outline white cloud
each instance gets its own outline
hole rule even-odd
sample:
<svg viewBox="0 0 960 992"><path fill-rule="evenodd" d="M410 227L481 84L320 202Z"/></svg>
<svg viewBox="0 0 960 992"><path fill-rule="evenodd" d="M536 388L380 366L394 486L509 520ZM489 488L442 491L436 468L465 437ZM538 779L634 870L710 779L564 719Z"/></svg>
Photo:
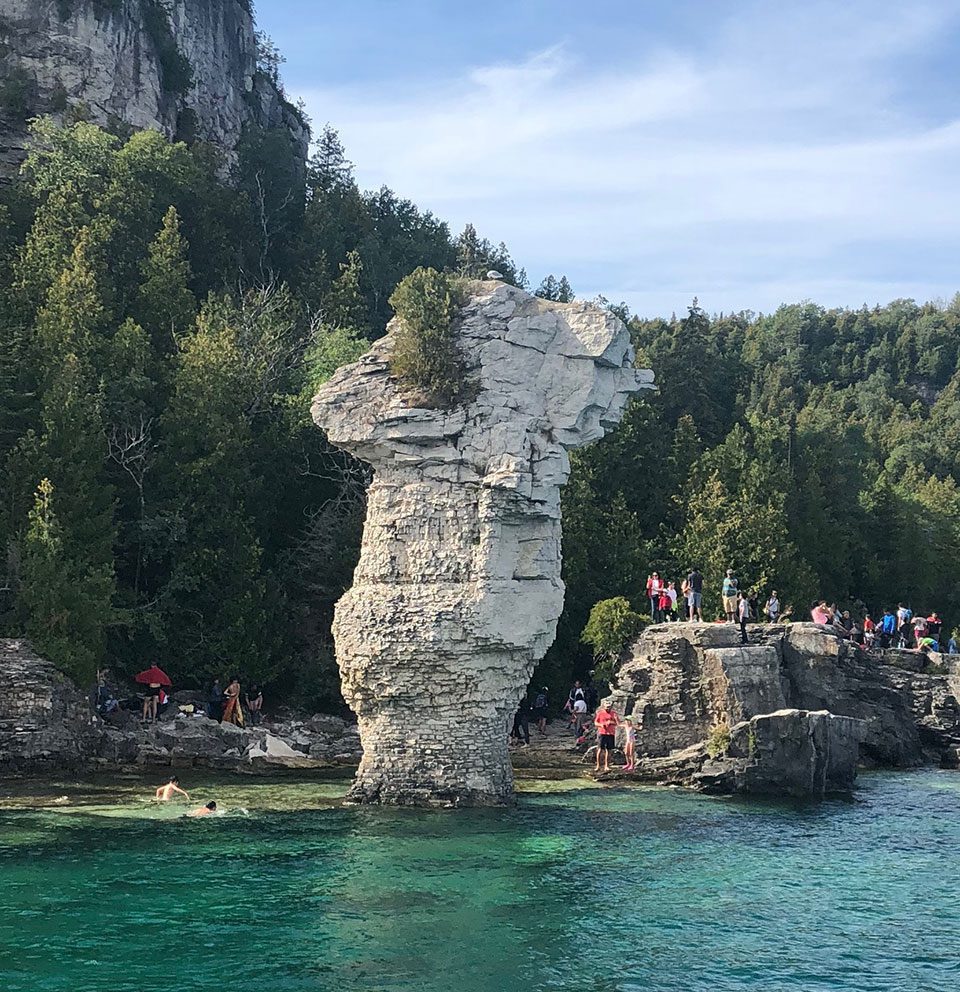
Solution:
<svg viewBox="0 0 960 992"><path fill-rule="evenodd" d="M610 65L569 45L548 47L518 62L467 67L459 78L432 81L429 90L392 83L360 89L320 89L303 94L316 120L329 120L339 129L363 185L387 184L458 226L472 220L487 236L504 240L532 274L567 272L579 293L629 299L643 312L662 313L681 308L694 290L709 309L769 309L780 300L807 298L854 305L900 295L952 295L953 288L933 281L909 281L924 239L952 239L960 201L960 120L921 125L894 100L902 64L951 23L951 4L816 3L801 5L753 3L722 24L708 47L638 48L634 65ZM862 272L863 260L844 246L882 240L896 256L896 242L908 238L902 279Z"/></svg>

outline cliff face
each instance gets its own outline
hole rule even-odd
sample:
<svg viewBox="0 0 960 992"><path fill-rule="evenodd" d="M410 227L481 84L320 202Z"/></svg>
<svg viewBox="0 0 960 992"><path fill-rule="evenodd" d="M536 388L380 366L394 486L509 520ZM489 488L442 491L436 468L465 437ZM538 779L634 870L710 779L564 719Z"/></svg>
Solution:
<svg viewBox="0 0 960 992"><path fill-rule="evenodd" d="M246 124L286 130L304 158L310 133L271 79L257 69L257 47L252 16L245 0L0 0L0 170L9 176L23 158L27 119L44 113L61 115L71 107L84 107L90 119L102 125L125 124L135 129L156 128L171 138L198 139L218 145L226 153L228 166L235 161L235 149Z"/></svg>

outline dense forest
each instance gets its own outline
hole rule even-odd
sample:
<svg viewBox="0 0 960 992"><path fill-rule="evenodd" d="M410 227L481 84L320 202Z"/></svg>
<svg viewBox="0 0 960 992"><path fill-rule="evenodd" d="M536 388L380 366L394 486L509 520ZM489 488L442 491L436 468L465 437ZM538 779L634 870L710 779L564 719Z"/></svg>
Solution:
<svg viewBox="0 0 960 992"><path fill-rule="evenodd" d="M0 521L0 634L30 636L40 650L84 681L104 662L125 675L158 662L184 687L235 670L304 705L336 705L339 699L329 628L333 604L349 583L364 513L365 469L328 446L309 418L309 399L322 381L384 332L396 283L419 265L472 276L496 267L510 282L526 282L506 248L483 239L469 226L455 238L444 223L388 189L361 192L335 132L324 128L306 169L281 133L249 130L231 182L218 179L221 164L210 147L170 143L153 131L118 137L79 119L61 127L44 118L34 124L34 149L18 180L0 189ZM799 609L817 595L874 608L902 599L958 617L954 576L960 531L959 303L828 311L809 303L781 307L774 315L709 316L694 302L682 319L644 320L612 305L628 323L642 364L655 369L660 392L633 403L620 430L573 458L574 472L564 495L564 566L568 600L556 643L535 678L558 686L590 659L579 637L594 602L622 594L644 613L644 583L651 567L671 576L699 563L709 582L707 609L725 566L733 564L745 585L772 586ZM572 297L568 281L550 276L537 292L554 300Z"/></svg>

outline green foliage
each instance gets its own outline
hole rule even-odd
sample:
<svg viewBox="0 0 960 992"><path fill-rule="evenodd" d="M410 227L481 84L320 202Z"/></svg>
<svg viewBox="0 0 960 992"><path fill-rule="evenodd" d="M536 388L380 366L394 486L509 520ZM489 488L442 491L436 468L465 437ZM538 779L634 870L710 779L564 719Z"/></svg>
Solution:
<svg viewBox="0 0 960 992"><path fill-rule="evenodd" d="M558 280L550 273L541 283L534 295L550 301L567 303L574 299L574 294L567 277L563 276Z"/></svg>
<svg viewBox="0 0 960 992"><path fill-rule="evenodd" d="M731 741L731 734L729 726L725 724L717 724L711 728L707 738L706 745L707 754L714 760L725 755L730 747Z"/></svg>
<svg viewBox="0 0 960 992"><path fill-rule="evenodd" d="M89 682L103 663L106 627L113 619L112 607L113 577L109 566L88 567L65 551L61 527L54 508L54 487L47 478L39 483L23 544L20 606L23 616L23 629L37 650L81 684Z"/></svg>
<svg viewBox="0 0 960 992"><path fill-rule="evenodd" d="M391 371L405 389L413 395L413 401L431 406L447 407L462 401L469 388L467 373L457 342L456 325L458 302L455 286L449 277L433 269L420 267L399 283L390 300L398 319L390 361Z"/></svg>
<svg viewBox="0 0 960 992"><path fill-rule="evenodd" d="M37 88L35 79L20 66L6 72L4 79L0 80L0 109L15 120L25 121L35 112L37 105Z"/></svg>
<svg viewBox="0 0 960 992"><path fill-rule="evenodd" d="M641 626L641 617L633 611L628 600L621 596L597 602L591 610L588 621L581 634L580 640L592 647L598 664L597 672L603 679L612 677L615 662L633 637L638 633Z"/></svg>

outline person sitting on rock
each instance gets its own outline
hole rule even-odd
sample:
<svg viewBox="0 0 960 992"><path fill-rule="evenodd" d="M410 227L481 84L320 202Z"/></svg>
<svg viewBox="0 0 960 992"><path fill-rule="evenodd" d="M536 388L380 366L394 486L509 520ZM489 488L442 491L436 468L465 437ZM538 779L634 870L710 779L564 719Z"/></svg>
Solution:
<svg viewBox="0 0 960 992"><path fill-rule="evenodd" d="M161 786L156 789L155 800L166 802L171 800L177 792L188 800L190 798L187 792L180 787L180 781L178 777L172 776L166 784Z"/></svg>

